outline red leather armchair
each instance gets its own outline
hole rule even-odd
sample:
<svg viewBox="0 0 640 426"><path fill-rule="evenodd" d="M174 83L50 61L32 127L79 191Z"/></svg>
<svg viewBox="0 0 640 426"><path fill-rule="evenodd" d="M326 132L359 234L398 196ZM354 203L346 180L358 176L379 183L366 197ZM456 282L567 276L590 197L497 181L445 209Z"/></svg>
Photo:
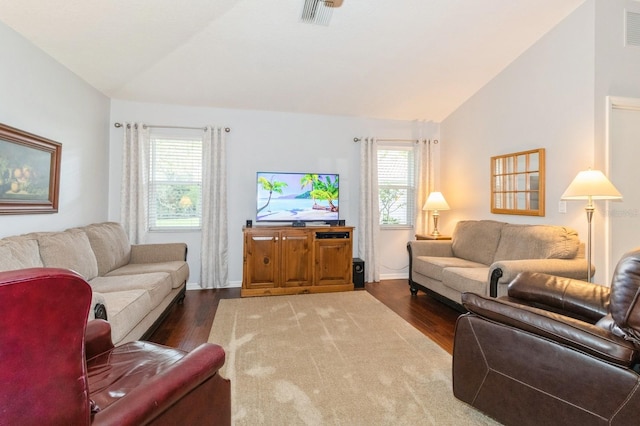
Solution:
<svg viewBox="0 0 640 426"><path fill-rule="evenodd" d="M148 342L132 342L116 347L112 344L109 324L101 320L87 322L91 299L91 288L79 275L62 269L38 268L0 273L0 425L18 425L108 425L184 424L195 425L230 424L230 382L219 375L218 370L224 364L225 354L221 347L206 343L188 353Z"/></svg>
<svg viewBox="0 0 640 426"><path fill-rule="evenodd" d="M461 300L469 313L458 318L455 331L453 361L453 390L455 396L507 425L637 425L640 418L640 249L626 254L618 263L610 287L537 273L522 273L509 285L508 296L493 299L466 292Z"/></svg>

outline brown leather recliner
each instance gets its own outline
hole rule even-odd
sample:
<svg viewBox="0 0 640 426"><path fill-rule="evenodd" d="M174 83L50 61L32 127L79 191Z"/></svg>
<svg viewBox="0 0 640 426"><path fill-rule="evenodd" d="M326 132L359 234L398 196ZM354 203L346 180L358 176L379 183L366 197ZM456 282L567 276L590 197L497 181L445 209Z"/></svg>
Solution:
<svg viewBox="0 0 640 426"><path fill-rule="evenodd" d="M0 273L0 425L112 425L181 424L198 425L231 424L230 383L217 373L224 363L225 353L220 346L207 343L188 353L148 342L132 342L113 348L109 323L101 320L87 322L92 290L82 277L70 271L50 268L36 268Z"/></svg>
<svg viewBox="0 0 640 426"><path fill-rule="evenodd" d="M618 263L610 287L538 273L522 273L509 285L508 296L494 299L467 292L462 297L463 306L470 312L458 318L455 332L453 358L453 392L456 397L503 423L509 425L638 425L640 419L640 248L626 254Z"/></svg>

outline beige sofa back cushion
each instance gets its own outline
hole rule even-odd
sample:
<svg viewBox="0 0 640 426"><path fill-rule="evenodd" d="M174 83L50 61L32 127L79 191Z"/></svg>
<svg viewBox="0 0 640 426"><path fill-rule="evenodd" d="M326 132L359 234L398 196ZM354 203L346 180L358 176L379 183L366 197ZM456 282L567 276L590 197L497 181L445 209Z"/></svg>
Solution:
<svg viewBox="0 0 640 426"><path fill-rule="evenodd" d="M506 224L502 230L502 235L493 261L527 259L571 259L577 256L580 243L577 232L571 228L548 225L528 225Z"/></svg>
<svg viewBox="0 0 640 426"><path fill-rule="evenodd" d="M496 221L486 220L469 220L458 222L454 230L452 237L452 248L454 256L487 265L492 264L501 236L501 231L505 223Z"/></svg>
<svg viewBox="0 0 640 426"><path fill-rule="evenodd" d="M85 280L90 280L96 277L98 272L97 261L86 234L82 231L78 230L69 230L64 232L50 233L45 233L39 234L38 239L40 250L40 255L45 267L53 267L70 269L82 275Z"/></svg>
<svg viewBox="0 0 640 426"><path fill-rule="evenodd" d="M0 241L0 271L7 271L14 270L37 267L42 267L43 265L39 252L38 242L33 239L17 239L9 241L3 240Z"/></svg>
<svg viewBox="0 0 640 426"><path fill-rule="evenodd" d="M127 236L123 228L119 223L111 222L105 222L86 226L81 229L86 233L96 258L98 267L98 275L103 276L113 270L128 264L131 256L131 246Z"/></svg>

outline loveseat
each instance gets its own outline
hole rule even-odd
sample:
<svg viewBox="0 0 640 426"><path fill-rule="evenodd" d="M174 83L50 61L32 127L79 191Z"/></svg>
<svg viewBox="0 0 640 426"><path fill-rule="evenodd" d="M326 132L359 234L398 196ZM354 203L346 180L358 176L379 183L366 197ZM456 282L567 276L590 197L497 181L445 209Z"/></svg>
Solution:
<svg viewBox="0 0 640 426"><path fill-rule="evenodd" d="M0 271L6 271L38 267L61 268L73 270L82 276L92 287L92 303L88 319L105 319L110 323L113 342L117 344L147 338L157 328L173 304L184 299L189 270L186 260L187 246L183 243L151 244L131 245L121 224L113 222L105 222L70 229L60 232L37 232L0 239Z"/></svg>
<svg viewBox="0 0 640 426"><path fill-rule="evenodd" d="M507 285L522 271L541 272L569 278L587 279L587 262L584 256L584 245L580 242L576 231L566 227L547 225L532 225L512 224L490 220L467 220L458 222L450 240L420 240L410 241L407 246L409 253L409 281L410 291L414 296L420 289L462 311L461 296L465 291L493 297L505 295L507 291Z"/></svg>

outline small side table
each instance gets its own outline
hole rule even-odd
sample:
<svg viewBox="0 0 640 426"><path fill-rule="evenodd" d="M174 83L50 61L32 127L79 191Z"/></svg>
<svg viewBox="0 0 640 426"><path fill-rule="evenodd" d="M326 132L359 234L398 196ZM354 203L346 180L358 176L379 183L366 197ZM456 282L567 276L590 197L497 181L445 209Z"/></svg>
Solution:
<svg viewBox="0 0 640 426"><path fill-rule="evenodd" d="M452 240L451 236L441 235L433 236L435 235L427 234L416 234L415 236L417 240Z"/></svg>

